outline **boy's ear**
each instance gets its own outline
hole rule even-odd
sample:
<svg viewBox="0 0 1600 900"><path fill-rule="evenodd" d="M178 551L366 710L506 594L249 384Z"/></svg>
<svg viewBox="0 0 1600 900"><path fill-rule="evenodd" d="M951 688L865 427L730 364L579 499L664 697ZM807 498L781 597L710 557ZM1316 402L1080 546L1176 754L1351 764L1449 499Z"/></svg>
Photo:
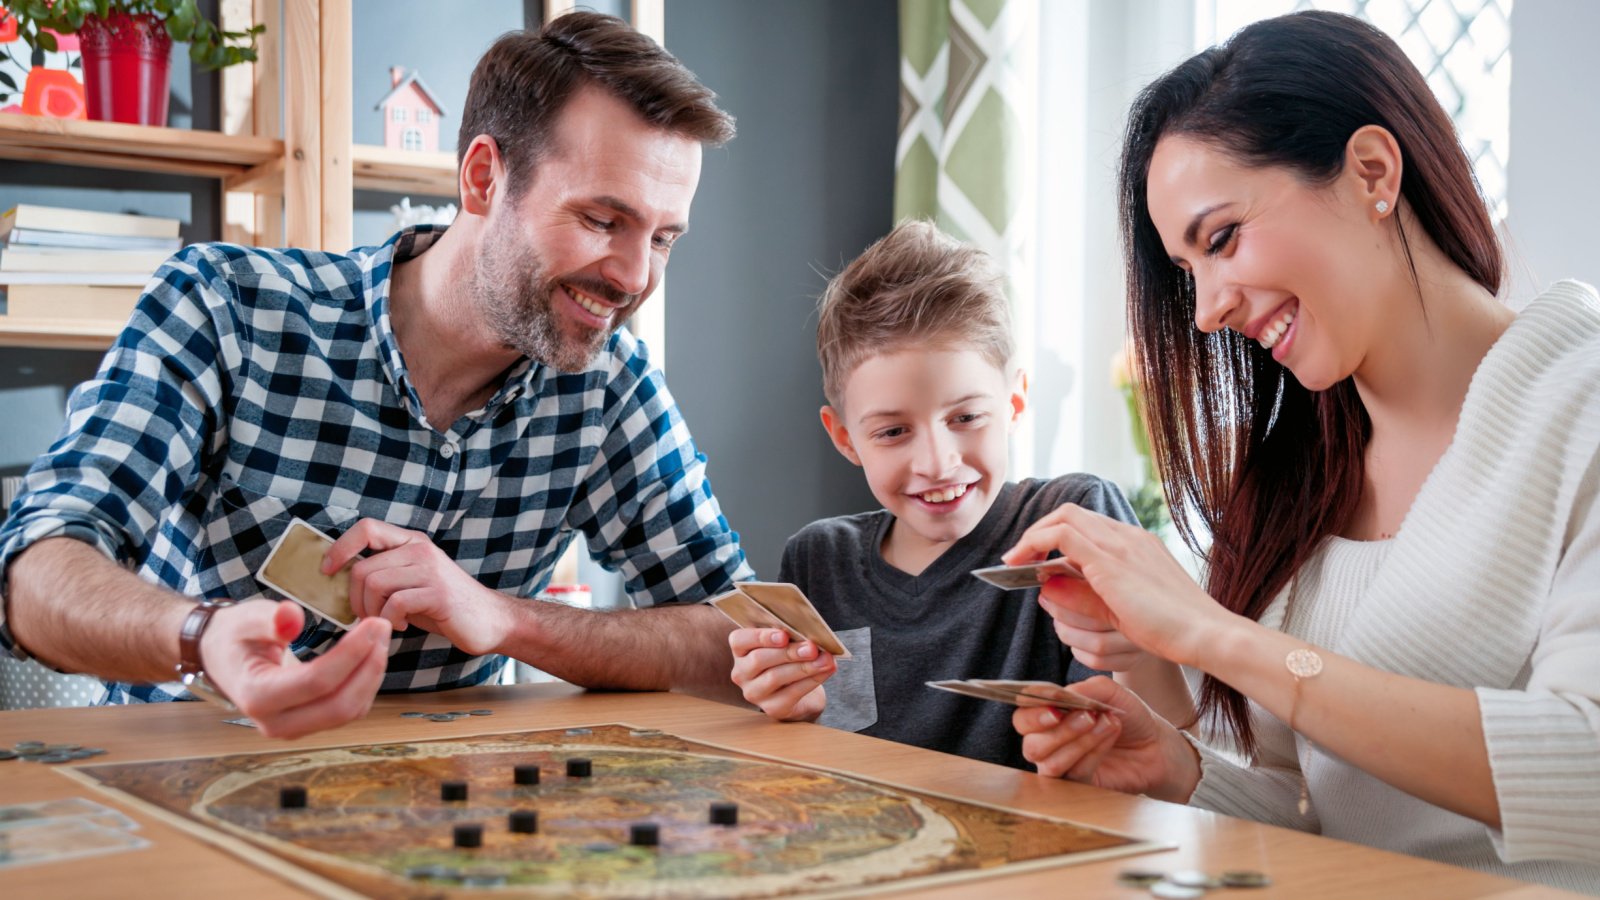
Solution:
<svg viewBox="0 0 1600 900"><path fill-rule="evenodd" d="M1019 367L1014 376L1011 393L1009 400L1012 412L1009 425L1014 428L1027 408L1027 396L1029 384L1028 376L1025 370Z"/></svg>
<svg viewBox="0 0 1600 900"><path fill-rule="evenodd" d="M826 405L820 409L820 418L824 428L837 451L852 463L858 466L863 465L854 447L841 415L830 406Z"/></svg>

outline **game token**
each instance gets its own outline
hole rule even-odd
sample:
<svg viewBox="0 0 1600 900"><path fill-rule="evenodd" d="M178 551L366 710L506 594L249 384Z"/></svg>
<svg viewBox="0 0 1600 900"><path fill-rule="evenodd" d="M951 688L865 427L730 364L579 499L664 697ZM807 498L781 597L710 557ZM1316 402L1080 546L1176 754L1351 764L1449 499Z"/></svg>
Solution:
<svg viewBox="0 0 1600 900"><path fill-rule="evenodd" d="M729 826L736 825L738 820L738 804L730 802L711 802L709 820L711 824Z"/></svg>
<svg viewBox="0 0 1600 900"><path fill-rule="evenodd" d="M400 717L407 718L423 718L428 716L430 714L418 711L408 711L400 713Z"/></svg>
<svg viewBox="0 0 1600 900"><path fill-rule="evenodd" d="M540 781L540 766L529 764L527 765L518 765L514 767L514 783L518 785L538 785Z"/></svg>
<svg viewBox="0 0 1600 900"><path fill-rule="evenodd" d="M34 748L42 749L45 745L43 742L27 740L17 742L13 748L19 751Z"/></svg>
<svg viewBox="0 0 1600 900"><path fill-rule="evenodd" d="M1197 870L1180 870L1164 876L1167 881L1180 886L1199 888L1209 888L1218 886L1207 873Z"/></svg>
<svg viewBox="0 0 1600 900"><path fill-rule="evenodd" d="M538 814L536 810L514 810L509 814L508 819L509 830L514 833L527 834L533 834L538 832Z"/></svg>
<svg viewBox="0 0 1600 900"><path fill-rule="evenodd" d="M7 749L0 749L0 760L5 760L16 759L19 755L16 751Z"/></svg>
<svg viewBox="0 0 1600 900"><path fill-rule="evenodd" d="M108 751L102 748L84 748L82 751L92 756L105 755Z"/></svg>
<svg viewBox="0 0 1600 900"><path fill-rule="evenodd" d="M463 781L446 781L441 783L441 799L445 801L459 802L468 800L468 784Z"/></svg>
<svg viewBox="0 0 1600 900"><path fill-rule="evenodd" d="M70 753L56 752L50 752L36 758L37 762L54 765L74 760L74 758Z"/></svg>
<svg viewBox="0 0 1600 900"><path fill-rule="evenodd" d="M80 749L80 745L72 744L55 744L45 746L45 751L53 753L68 753Z"/></svg>
<svg viewBox="0 0 1600 900"><path fill-rule="evenodd" d="M602 853L612 851L616 849L615 845L605 842L593 842L585 845L583 849L587 852L594 853Z"/></svg>
<svg viewBox="0 0 1600 900"><path fill-rule="evenodd" d="M498 869L482 867L465 869L460 872L460 880L463 887L493 887L505 885L508 877Z"/></svg>
<svg viewBox="0 0 1600 900"><path fill-rule="evenodd" d="M1163 873L1146 870L1125 870L1120 873L1117 879L1119 884L1130 887L1146 887L1160 881L1165 877Z"/></svg>
<svg viewBox="0 0 1600 900"><path fill-rule="evenodd" d="M630 828L630 843L635 846L659 846L659 825L651 822L634 823Z"/></svg>
<svg viewBox="0 0 1600 900"><path fill-rule="evenodd" d="M592 774L592 764L590 759L584 758L569 758L566 765L568 777L590 777Z"/></svg>
<svg viewBox="0 0 1600 900"><path fill-rule="evenodd" d="M489 709L476 709L467 711L470 716L488 716L493 715L493 710Z"/></svg>
<svg viewBox="0 0 1600 900"><path fill-rule="evenodd" d="M307 789L303 786L288 786L280 789L280 807L286 809L295 809L307 807Z"/></svg>
<svg viewBox="0 0 1600 900"><path fill-rule="evenodd" d="M658 729L635 729L630 731L630 735L636 737L660 737L665 733Z"/></svg>
<svg viewBox="0 0 1600 900"><path fill-rule="evenodd" d="M476 823L464 823L453 826L454 845L459 848L477 848L482 846L483 825Z"/></svg>
<svg viewBox="0 0 1600 900"><path fill-rule="evenodd" d="M1177 884L1169 881L1161 881L1150 885L1150 892L1153 896L1169 900L1195 900L1205 895L1205 889L1198 887Z"/></svg>
<svg viewBox="0 0 1600 900"><path fill-rule="evenodd" d="M1223 872L1219 880L1224 887L1237 888L1253 888L1270 886L1271 881L1263 872L1245 870Z"/></svg>
<svg viewBox="0 0 1600 900"><path fill-rule="evenodd" d="M589 735L593 733L592 729L584 727L580 727L567 729L565 733L570 736L580 736Z"/></svg>
<svg viewBox="0 0 1600 900"><path fill-rule="evenodd" d="M426 717L431 721L440 722L447 722L454 721L457 717L450 714L430 714Z"/></svg>

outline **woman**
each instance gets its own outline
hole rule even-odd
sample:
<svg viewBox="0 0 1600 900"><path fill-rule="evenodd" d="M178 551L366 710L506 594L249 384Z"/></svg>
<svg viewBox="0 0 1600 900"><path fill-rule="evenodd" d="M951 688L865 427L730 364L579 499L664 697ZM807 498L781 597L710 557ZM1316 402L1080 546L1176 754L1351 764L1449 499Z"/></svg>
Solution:
<svg viewBox="0 0 1600 900"><path fill-rule="evenodd" d="M1565 281L1514 313L1496 300L1503 266L1494 231L1448 117L1395 43L1355 18L1313 11L1258 23L1178 66L1144 91L1132 111L1121 171L1122 223L1128 252L1129 312L1156 453L1180 524L1198 519L1211 532L1206 589L1198 587L1152 535L1069 506L1036 524L1006 557L1015 564L1060 551L1085 571L1085 581L1054 579L1042 593L1063 637L1087 664L1125 671L1077 686L1125 712L1119 718L1019 709L1013 721L1039 771L1562 887L1600 893L1600 505L1600 300L1591 287ZM1217 749L1169 724L1189 725L1194 712L1174 662L1204 673L1198 713Z"/></svg>

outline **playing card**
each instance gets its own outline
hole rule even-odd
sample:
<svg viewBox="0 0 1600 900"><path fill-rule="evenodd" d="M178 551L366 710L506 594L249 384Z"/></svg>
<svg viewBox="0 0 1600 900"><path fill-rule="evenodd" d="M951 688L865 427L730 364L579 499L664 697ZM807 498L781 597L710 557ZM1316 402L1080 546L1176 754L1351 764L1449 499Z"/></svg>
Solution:
<svg viewBox="0 0 1600 900"><path fill-rule="evenodd" d="M783 583L742 582L733 590L707 601L741 628L772 628L785 631L795 641L812 640L821 649L843 659L850 659L851 655L806 597L795 585Z"/></svg>
<svg viewBox="0 0 1600 900"><path fill-rule="evenodd" d="M17 821L0 824L0 869L148 847L148 841L126 831L97 824L83 817L68 817Z"/></svg>
<svg viewBox="0 0 1600 900"><path fill-rule="evenodd" d="M707 601L741 628L769 628L783 630L796 640L804 640L804 636L790 628L770 612L739 590L735 589Z"/></svg>
<svg viewBox="0 0 1600 900"><path fill-rule="evenodd" d="M322 575L321 568L324 554L334 544L334 540L297 517L283 533L257 574L258 580L287 597L342 628L352 627L357 622L349 601L349 565L331 575Z"/></svg>
<svg viewBox="0 0 1600 900"><path fill-rule="evenodd" d="M928 687L1020 707L1050 707L1063 710L1080 709L1101 712L1117 713L1115 708L1059 685L1038 681L989 681L978 679L925 682Z"/></svg>
<svg viewBox="0 0 1600 900"><path fill-rule="evenodd" d="M1051 577L1060 576L1083 578L1082 572L1073 564L1061 557L1040 562L1015 566L997 566L973 570L971 574L989 583L1006 590L1036 588Z"/></svg>
<svg viewBox="0 0 1600 900"><path fill-rule="evenodd" d="M848 659L851 655L798 586L786 583L743 582L739 586L740 590L803 637L816 643L819 648L839 658Z"/></svg>
<svg viewBox="0 0 1600 900"><path fill-rule="evenodd" d="M67 818L82 818L99 825L129 831L138 830L139 826L134 820L111 808L82 798L66 798L56 800L0 806L0 823Z"/></svg>

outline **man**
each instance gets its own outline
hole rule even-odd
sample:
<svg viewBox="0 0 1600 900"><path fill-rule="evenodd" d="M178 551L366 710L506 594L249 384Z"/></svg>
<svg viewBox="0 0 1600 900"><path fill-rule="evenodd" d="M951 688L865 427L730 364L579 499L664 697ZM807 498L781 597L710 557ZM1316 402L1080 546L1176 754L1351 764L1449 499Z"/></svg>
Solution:
<svg viewBox="0 0 1600 900"><path fill-rule="evenodd" d="M109 702L174 699L184 686L228 697L269 736L295 737L364 716L377 691L433 690L487 682L510 655L587 687L726 691L728 625L699 600L750 574L660 374L621 325L651 293L687 224L704 146L732 139L733 121L678 61L616 18L573 13L542 30L502 36L475 69L459 135L461 214L449 229L415 228L347 256L197 244L163 265L95 378L74 392L64 436L35 464L0 536L0 644L17 655L108 679ZM345 633L290 604L265 601L253 574L293 517L341 535L323 563L329 573L351 561L351 604L362 621ZM638 611L601 614L530 601L570 538L581 535L597 559L624 572Z"/></svg>

